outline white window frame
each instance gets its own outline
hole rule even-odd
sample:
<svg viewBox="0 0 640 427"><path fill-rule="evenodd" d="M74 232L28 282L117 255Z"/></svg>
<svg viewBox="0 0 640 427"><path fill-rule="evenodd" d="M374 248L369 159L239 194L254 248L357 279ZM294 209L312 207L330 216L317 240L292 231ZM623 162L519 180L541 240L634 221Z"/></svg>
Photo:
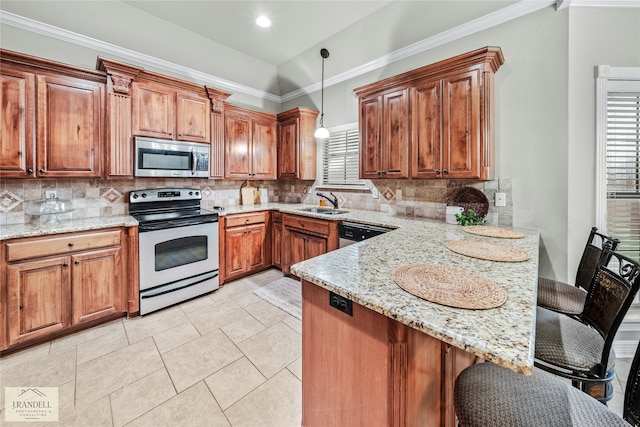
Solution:
<svg viewBox="0 0 640 427"><path fill-rule="evenodd" d="M596 67L596 187L596 204L595 208L596 220L596 225L601 232L607 233L607 185L606 162L607 132L607 93L615 90L620 81L640 81L640 67L612 67L608 65L600 65Z"/></svg>
<svg viewBox="0 0 640 427"><path fill-rule="evenodd" d="M317 168L318 172L316 181L311 191L343 191L341 190L353 191L370 192L375 195L378 191L376 187L370 181L365 179L359 180L362 184L346 185L335 185L327 184L323 182L324 171L323 167L324 161L324 149L326 140L317 140ZM358 123L355 122L345 124L329 128L328 129L331 135L332 133L354 130L359 130Z"/></svg>

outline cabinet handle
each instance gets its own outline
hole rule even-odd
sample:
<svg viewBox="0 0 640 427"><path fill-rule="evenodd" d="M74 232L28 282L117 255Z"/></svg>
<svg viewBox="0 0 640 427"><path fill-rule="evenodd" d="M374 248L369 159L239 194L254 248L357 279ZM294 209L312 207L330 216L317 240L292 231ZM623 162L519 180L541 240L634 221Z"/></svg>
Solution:
<svg viewBox="0 0 640 427"><path fill-rule="evenodd" d="M64 262L66 263L63 263L63 267L68 267L68 263Z"/></svg>
<svg viewBox="0 0 640 427"><path fill-rule="evenodd" d="M21 303L19 306L20 311L21 310L23 309L23 305Z"/></svg>
<svg viewBox="0 0 640 427"><path fill-rule="evenodd" d="M436 175L439 175L440 174L440 170L438 169L436 169L435 172Z"/></svg>
<svg viewBox="0 0 640 427"><path fill-rule="evenodd" d="M28 168L26 172L28 173L26 174L30 174L29 175L33 173L33 169L32 168Z"/></svg>
<svg viewBox="0 0 640 427"><path fill-rule="evenodd" d="M45 169L41 168L39 171L39 173L43 174L46 173Z"/></svg>
<svg viewBox="0 0 640 427"><path fill-rule="evenodd" d="M73 247L74 245L74 243L73 242L69 242L68 245L69 247Z"/></svg>
<svg viewBox="0 0 640 427"><path fill-rule="evenodd" d="M80 263L80 261L75 261L74 263L75 265L79 265Z"/></svg>
<svg viewBox="0 0 640 427"><path fill-rule="evenodd" d="M376 174L379 175L381 174L381 171L376 171Z"/></svg>
<svg viewBox="0 0 640 427"><path fill-rule="evenodd" d="M443 172L443 174L448 174L448 170L446 169L444 169Z"/></svg>

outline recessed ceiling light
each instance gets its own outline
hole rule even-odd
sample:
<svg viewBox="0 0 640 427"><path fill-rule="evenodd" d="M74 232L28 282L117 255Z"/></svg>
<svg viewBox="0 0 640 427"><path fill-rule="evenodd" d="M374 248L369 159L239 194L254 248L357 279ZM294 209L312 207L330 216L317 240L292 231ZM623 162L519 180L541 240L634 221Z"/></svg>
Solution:
<svg viewBox="0 0 640 427"><path fill-rule="evenodd" d="M264 16L259 16L256 20L256 24L261 27L266 28L271 26L271 20L267 17L263 15Z"/></svg>

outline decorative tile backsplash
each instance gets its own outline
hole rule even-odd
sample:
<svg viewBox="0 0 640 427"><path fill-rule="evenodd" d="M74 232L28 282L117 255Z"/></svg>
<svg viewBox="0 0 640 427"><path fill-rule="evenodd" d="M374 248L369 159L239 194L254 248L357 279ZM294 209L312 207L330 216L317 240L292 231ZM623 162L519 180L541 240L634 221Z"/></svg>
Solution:
<svg viewBox="0 0 640 427"><path fill-rule="evenodd" d="M0 180L0 225L17 224L39 221L39 217L30 214L34 202L45 198L46 191L55 190L58 198L72 200L73 211L60 216L60 219L123 215L129 212L128 193L133 190L170 187L199 188L203 195L202 208L209 209L218 206L231 206L240 204L240 187L244 181L230 180L140 178L127 180L100 180L96 179L78 180ZM469 185L484 192L489 201L490 208L486 219L488 224L509 226L513 224L513 190L510 178L484 182L451 180L371 180L370 190L354 190L332 191L338 198L340 207L387 212L403 215L444 220L447 195L452 189ZM319 204L319 199L314 181L281 180L277 181L252 181L253 186L268 190L268 202ZM507 207L494 207L494 195L499 190L507 194Z"/></svg>

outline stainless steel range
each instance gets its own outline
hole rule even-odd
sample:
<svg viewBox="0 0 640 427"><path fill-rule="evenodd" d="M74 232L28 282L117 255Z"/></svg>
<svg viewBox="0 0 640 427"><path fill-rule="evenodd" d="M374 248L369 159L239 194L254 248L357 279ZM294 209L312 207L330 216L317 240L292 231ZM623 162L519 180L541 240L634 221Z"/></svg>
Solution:
<svg viewBox="0 0 640 427"><path fill-rule="evenodd" d="M129 196L130 206L130 214L139 221L139 268L140 290L140 314L143 315L219 289L218 228L218 213L199 208L202 196L198 189L178 188L163 188L132 191Z"/></svg>

